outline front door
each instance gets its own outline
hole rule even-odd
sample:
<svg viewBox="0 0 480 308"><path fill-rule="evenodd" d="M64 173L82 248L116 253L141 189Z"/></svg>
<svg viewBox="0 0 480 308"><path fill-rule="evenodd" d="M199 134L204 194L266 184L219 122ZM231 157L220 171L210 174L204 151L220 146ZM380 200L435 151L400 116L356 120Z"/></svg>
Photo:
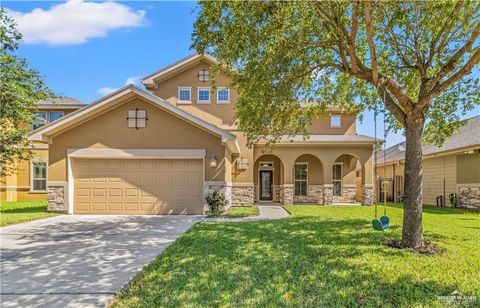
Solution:
<svg viewBox="0 0 480 308"><path fill-rule="evenodd" d="M264 200L273 201L273 171L269 170L261 170L260 173L260 194L259 198L260 200Z"/></svg>

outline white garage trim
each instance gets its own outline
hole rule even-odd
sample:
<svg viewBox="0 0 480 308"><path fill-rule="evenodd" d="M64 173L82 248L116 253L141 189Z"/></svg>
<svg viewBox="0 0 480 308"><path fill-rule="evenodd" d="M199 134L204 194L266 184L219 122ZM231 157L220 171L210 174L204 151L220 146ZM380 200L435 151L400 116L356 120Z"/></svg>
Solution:
<svg viewBox="0 0 480 308"><path fill-rule="evenodd" d="M205 160L206 150L202 149L100 149L84 148L82 149L67 149L67 177L68 181L67 198L65 198L68 202L68 214L74 214L74 165L75 159L99 158L126 159L202 159L203 173L202 180L205 184Z"/></svg>
<svg viewBox="0 0 480 308"><path fill-rule="evenodd" d="M128 149L114 149L84 148L82 149L68 149L66 154L70 157L77 158L117 158L126 159L130 158L139 159L143 158L158 159L201 159L205 157L206 153L205 149Z"/></svg>

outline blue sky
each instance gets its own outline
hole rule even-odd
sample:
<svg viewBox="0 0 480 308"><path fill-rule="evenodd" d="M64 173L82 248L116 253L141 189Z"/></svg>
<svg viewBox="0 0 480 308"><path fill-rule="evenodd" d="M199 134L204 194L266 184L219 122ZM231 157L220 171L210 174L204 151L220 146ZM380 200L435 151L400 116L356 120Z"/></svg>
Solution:
<svg viewBox="0 0 480 308"><path fill-rule="evenodd" d="M43 74L48 86L58 94L74 97L89 103L109 92L139 78L188 55L194 52L190 48L193 25L195 18L195 2L159 2L155 1L107 2L86 2L79 0L72 0L68 3L43 1L4 1L1 5L8 9L25 33L25 41L17 53L21 56L27 58L31 66ZM373 136L373 114L365 113L363 122L358 123L358 133ZM388 144L392 145L403 140L403 136L390 134L387 140ZM468 113L466 117L480 114L480 105L475 110ZM383 137L383 126L380 118L378 124L379 134Z"/></svg>

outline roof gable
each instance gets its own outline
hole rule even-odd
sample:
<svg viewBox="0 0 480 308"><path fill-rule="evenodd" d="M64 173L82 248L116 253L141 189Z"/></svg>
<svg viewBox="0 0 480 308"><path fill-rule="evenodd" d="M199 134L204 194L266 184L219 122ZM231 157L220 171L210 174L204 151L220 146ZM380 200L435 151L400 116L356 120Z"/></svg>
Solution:
<svg viewBox="0 0 480 308"><path fill-rule="evenodd" d="M193 54L186 57L176 62L158 70L147 76L142 79L141 81L146 87L150 87L154 85L155 80L162 79L166 78L198 63L201 61L205 61L211 64L218 64L218 62L213 56L206 54L200 55L202 54Z"/></svg>
<svg viewBox="0 0 480 308"><path fill-rule="evenodd" d="M50 137L58 134L86 121L88 119L95 116L100 112L107 111L115 105L119 105L137 95L161 109L171 114L208 132L220 137L223 143L227 144L232 153L239 153L239 147L235 136L228 132L201 119L196 117L161 99L154 95L144 91L133 85L128 85L68 115L46 125L36 130L29 134L29 139L33 141L48 141Z"/></svg>

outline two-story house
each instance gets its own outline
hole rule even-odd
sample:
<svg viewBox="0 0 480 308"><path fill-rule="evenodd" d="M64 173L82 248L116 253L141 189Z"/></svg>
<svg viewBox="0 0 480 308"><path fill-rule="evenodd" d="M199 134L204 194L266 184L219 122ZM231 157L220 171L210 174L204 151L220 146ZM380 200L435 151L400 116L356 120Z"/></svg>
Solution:
<svg viewBox="0 0 480 308"><path fill-rule="evenodd" d="M34 201L47 199L47 173L48 151L48 144L36 142L32 144L34 157L29 161L19 161L14 164L15 171L10 175L0 181L0 201ZM36 107L32 112L36 115L31 127L32 131L37 129L48 123L55 121L68 114L85 106L83 102L70 97L57 97L57 98L39 102Z"/></svg>
<svg viewBox="0 0 480 308"><path fill-rule="evenodd" d="M236 125L235 110L238 94L230 85L230 79L221 70L217 72L215 87L211 82L211 65L217 61L209 55L191 55L142 79L146 91L132 85L126 86L59 120L44 126L31 134L31 140L48 144L48 157L47 188L49 196L49 209L74 213L121 214L202 214L206 206L205 197L214 190L222 190L230 204L236 205L260 202L289 204L300 203L322 204L355 203L371 204L373 195L373 167L372 162L374 138L356 134L356 115L332 110L330 115L316 118L308 129L311 137L294 136L292 141L286 136L270 151L262 141L247 148L245 137Z"/></svg>

